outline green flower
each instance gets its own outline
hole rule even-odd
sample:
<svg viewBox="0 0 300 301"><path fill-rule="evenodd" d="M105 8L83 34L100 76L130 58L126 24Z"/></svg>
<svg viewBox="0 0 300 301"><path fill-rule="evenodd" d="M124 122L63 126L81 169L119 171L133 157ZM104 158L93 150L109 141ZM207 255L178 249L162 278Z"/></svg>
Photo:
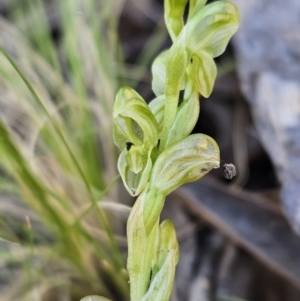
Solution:
<svg viewBox="0 0 300 301"><path fill-rule="evenodd" d="M205 97L210 96L216 77L217 71L215 63L213 59L223 53L231 36L237 31L239 20L239 15L237 9L232 3L225 1L218 1L205 6L206 1L200 0L196 1L191 1L189 16L187 22L182 28L180 32L171 25L167 27L174 42L170 50L161 57L155 61L156 66L152 67L153 75L153 91L158 95L165 94L165 111L163 121L163 128L161 138L161 143L163 148L168 146L169 133L175 122L178 111L178 95L190 82L195 90ZM167 24L172 24L174 16L179 19L179 10L183 15L185 3L184 1L167 0L165 5L168 9L168 13L164 16ZM163 85L166 88L162 91ZM174 15L171 13L174 9Z"/></svg>
<svg viewBox="0 0 300 301"><path fill-rule="evenodd" d="M149 185L145 188L146 192L141 199L143 210L144 222L147 233L151 232L152 227L158 219L164 204L164 200L166 196L179 187L187 183L197 181L214 168L219 168L220 160L220 155L219 148L215 140L208 136L203 134L193 134L175 143L163 151L158 157L152 169Z"/></svg>
<svg viewBox="0 0 300 301"><path fill-rule="evenodd" d="M113 136L115 144L122 150L118 162L118 168L126 188L132 196L136 196L143 190L149 179L152 167L152 155L155 154L158 141L158 125L154 116L146 103L140 95L132 89L128 87L123 87L117 93L114 105L114 113Z"/></svg>
<svg viewBox="0 0 300 301"><path fill-rule="evenodd" d="M209 96L212 90L216 76L216 67L213 59L223 53L232 35L236 32L239 22L239 15L237 9L232 3L225 1L218 1L205 6L204 5L206 1L198 1L195 6L190 12L190 16L186 24L178 35L172 47L171 47L169 56L165 63L171 67L166 69L166 88L165 95L173 94L176 86L176 95L179 88L187 68L191 68L189 74L199 93L205 97ZM173 88L168 92L168 86ZM174 65L179 67L174 69Z"/></svg>
<svg viewBox="0 0 300 301"><path fill-rule="evenodd" d="M153 167L150 180L150 189L156 189L166 196L179 187L187 183L198 180L214 168L219 168L220 158L219 148L215 140L208 136L203 134L193 134L172 145L161 153L157 159Z"/></svg>

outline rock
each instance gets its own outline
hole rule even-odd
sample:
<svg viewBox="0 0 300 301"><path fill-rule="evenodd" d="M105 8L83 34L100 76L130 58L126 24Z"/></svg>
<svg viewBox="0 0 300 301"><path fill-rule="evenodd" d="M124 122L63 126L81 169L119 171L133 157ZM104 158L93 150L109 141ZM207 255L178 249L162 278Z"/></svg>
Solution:
<svg viewBox="0 0 300 301"><path fill-rule="evenodd" d="M232 1L239 7L241 18L241 27L233 39L238 61L238 71L243 91L250 104L254 121L262 142L273 163L282 186L281 194L283 207L287 217L295 231L300 235L300 30L300 0L285 1L275 0L251 0L247 1L241 0Z"/></svg>

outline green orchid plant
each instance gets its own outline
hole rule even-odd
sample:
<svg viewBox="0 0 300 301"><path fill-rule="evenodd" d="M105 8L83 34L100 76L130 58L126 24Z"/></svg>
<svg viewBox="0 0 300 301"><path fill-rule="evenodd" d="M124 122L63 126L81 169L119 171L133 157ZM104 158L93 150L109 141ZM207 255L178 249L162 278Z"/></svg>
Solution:
<svg viewBox="0 0 300 301"><path fill-rule="evenodd" d="M211 137L203 134L190 134L197 121L200 109L199 94L207 98L211 94L218 70L213 59L223 53L229 40L238 28L239 18L237 9L231 2L219 1L206 5L206 0L165 0L165 22L173 43L170 49L163 52L155 59L152 68L153 79L151 88L157 97L148 104L136 91L129 87L121 87L116 96L113 115L114 121L113 135L114 141L121 151L118 162L118 169L128 193L137 198L129 217L127 225L128 247L128 260L127 264L130 280L130 293L131 301L169 300L175 276L175 268L179 258L179 249L173 224L169 219L160 223L160 215L167 195L185 183L196 181L214 168L218 168L220 164L220 157L218 145ZM102 297L91 296L89 300L107 300ZM188 16L184 19L184 13L188 4Z"/></svg>

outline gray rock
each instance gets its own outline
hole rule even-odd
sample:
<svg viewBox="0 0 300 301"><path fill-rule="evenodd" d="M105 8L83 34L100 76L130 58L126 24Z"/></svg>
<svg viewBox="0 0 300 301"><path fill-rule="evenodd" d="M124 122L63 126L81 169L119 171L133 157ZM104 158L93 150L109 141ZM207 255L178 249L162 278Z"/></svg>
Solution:
<svg viewBox="0 0 300 301"><path fill-rule="evenodd" d="M234 38L234 45L237 51L238 69L243 91L249 102L258 133L265 148L269 154L277 172L278 177L282 185L282 202L284 210L295 231L300 235L300 29L300 0L283 1L279 0L234 0L233 2L238 6L241 14L241 26Z"/></svg>

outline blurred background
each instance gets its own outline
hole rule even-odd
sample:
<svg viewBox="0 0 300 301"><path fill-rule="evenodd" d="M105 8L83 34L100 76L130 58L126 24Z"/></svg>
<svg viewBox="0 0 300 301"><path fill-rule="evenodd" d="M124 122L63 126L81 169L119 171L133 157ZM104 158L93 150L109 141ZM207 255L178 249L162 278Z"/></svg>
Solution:
<svg viewBox="0 0 300 301"><path fill-rule="evenodd" d="M151 87L151 63L160 52L170 46L171 42L164 25L162 0L62 0L0 0L0 293L0 300L7 301L74 301L91 294L101 294L116 300L128 300L128 276L126 270L126 222L133 200L125 192L116 170L118 152L112 141L112 107L116 90L123 85L133 86L149 103L154 97ZM201 113L194 131L211 135L220 145L222 164L233 163L237 169L237 176L231 180L225 180L222 168L213 171L203 179L178 190L168 198L163 214L175 222L181 250L172 300L203 301L295 301L300 299L300 163L300 1L291 0L287 3L277 0L234 0L240 11L241 25L224 54L217 59L218 75L213 94L208 99L200 98Z"/></svg>

